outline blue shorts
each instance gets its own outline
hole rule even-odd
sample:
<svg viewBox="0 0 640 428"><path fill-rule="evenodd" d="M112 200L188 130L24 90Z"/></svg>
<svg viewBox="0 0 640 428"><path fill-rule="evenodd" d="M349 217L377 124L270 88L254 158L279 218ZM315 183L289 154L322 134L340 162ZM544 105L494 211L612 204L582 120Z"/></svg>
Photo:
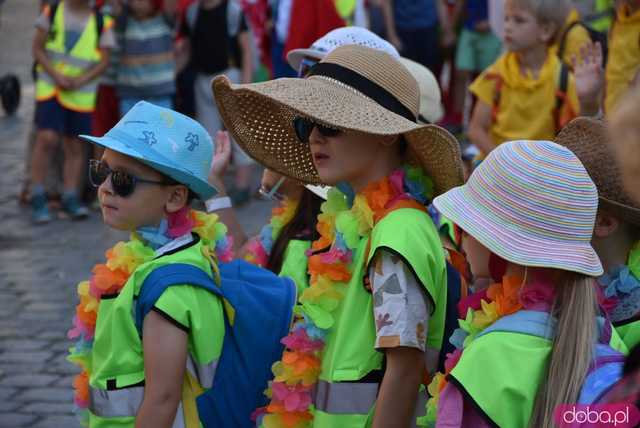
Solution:
<svg viewBox="0 0 640 428"><path fill-rule="evenodd" d="M52 130L64 136L76 136L80 134L91 134L92 128L92 113L79 112L68 109L62 106L55 97L45 101L39 101L36 103L35 120L36 126L38 130Z"/></svg>

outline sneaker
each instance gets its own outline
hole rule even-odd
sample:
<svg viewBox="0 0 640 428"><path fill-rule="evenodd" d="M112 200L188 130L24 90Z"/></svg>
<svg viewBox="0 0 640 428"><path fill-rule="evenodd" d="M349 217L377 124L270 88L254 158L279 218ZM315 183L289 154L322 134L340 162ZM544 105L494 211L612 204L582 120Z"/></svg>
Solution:
<svg viewBox="0 0 640 428"><path fill-rule="evenodd" d="M78 219L83 219L87 217L89 213L89 211L87 207L81 204L77 197L75 195L71 196L63 196L62 201L62 207L64 212L73 220Z"/></svg>
<svg viewBox="0 0 640 428"><path fill-rule="evenodd" d="M44 224L50 222L52 219L48 209L48 201L45 193L41 193L32 195L31 199L32 215L32 219L34 223L39 224Z"/></svg>

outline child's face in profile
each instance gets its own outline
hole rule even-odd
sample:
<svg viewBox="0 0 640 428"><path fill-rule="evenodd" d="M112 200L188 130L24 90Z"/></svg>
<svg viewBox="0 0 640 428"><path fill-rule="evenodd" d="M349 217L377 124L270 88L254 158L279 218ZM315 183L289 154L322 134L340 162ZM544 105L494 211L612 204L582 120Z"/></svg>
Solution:
<svg viewBox="0 0 640 428"><path fill-rule="evenodd" d="M490 251L473 237L465 232L462 237L462 248L464 252L472 274L474 281L476 280L490 277L489 265Z"/></svg>
<svg viewBox="0 0 640 428"><path fill-rule="evenodd" d="M542 43L545 43L542 37L546 32L546 28L540 24L538 20L532 11L511 0L507 0L505 4L504 17L504 42L505 46L509 51L518 53L525 51Z"/></svg>
<svg viewBox="0 0 640 428"><path fill-rule="evenodd" d="M170 199L174 186L168 185L145 183L136 183L133 193L125 197L117 195L112 187L111 175L98 187L98 194L104 223L115 229L133 231L142 226L154 226L159 224L166 212L165 208ZM160 173L130 157L107 149L102 157L102 161L110 170L126 172L140 179L158 182L162 182L166 180Z"/></svg>

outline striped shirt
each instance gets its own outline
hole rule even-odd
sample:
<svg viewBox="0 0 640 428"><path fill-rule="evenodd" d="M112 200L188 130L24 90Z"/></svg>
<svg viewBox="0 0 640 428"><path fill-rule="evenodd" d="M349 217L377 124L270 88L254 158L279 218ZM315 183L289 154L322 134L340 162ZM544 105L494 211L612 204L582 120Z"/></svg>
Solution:
<svg viewBox="0 0 640 428"><path fill-rule="evenodd" d="M160 14L152 18L140 21L130 15L126 17L125 25L119 25L120 37L120 54L117 81L117 89L119 97L136 97L141 98L171 95L175 93L175 62L173 54L173 30L163 15Z"/></svg>

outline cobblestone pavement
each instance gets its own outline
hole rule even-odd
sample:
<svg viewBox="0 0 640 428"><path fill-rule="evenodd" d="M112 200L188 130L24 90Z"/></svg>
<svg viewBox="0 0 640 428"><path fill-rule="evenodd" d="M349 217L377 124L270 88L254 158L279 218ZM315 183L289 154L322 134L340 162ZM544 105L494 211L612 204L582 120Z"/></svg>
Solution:
<svg viewBox="0 0 640 428"><path fill-rule="evenodd" d="M29 221L29 211L18 204L17 197L23 176L26 140L33 111L33 86L29 77L31 62L30 48L33 24L37 11L38 0L6 0L0 12L0 39L3 45L0 51L0 77L9 71L18 74L24 86L23 99L20 109L16 116L8 118L0 110L0 428L73 428L79 426L72 414L72 377L78 370L64 359L71 343L65 338L77 300L75 290L77 282L87 277L92 266L104 258L103 251L127 235L104 227L98 214L94 212L88 220L79 222L59 220L45 226L33 227ZM253 201L239 212L241 222L249 232L256 232L263 221L267 218L270 206L263 202Z"/></svg>

